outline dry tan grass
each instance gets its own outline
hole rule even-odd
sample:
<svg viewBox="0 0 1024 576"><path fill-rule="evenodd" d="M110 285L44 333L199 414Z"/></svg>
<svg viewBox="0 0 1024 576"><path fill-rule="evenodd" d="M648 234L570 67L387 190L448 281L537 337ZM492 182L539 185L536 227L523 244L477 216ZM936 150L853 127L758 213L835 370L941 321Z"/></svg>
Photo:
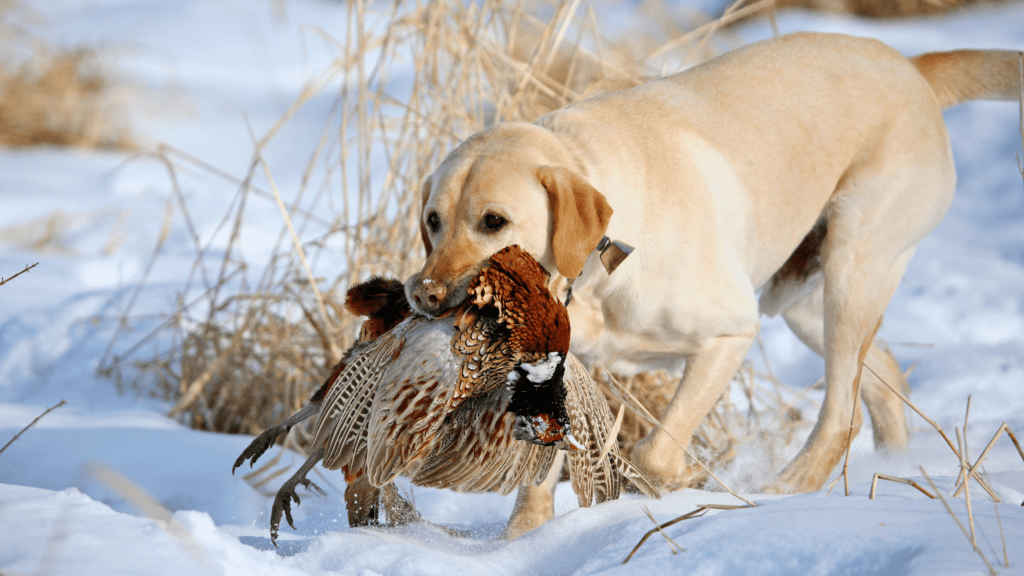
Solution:
<svg viewBox="0 0 1024 576"><path fill-rule="evenodd" d="M29 61L15 67L0 64L0 141L0 145L16 147L34 146L43 144L89 148L130 150L135 146L130 127L120 112L124 103L105 75L93 50L79 49L68 53L38 53Z"/></svg>
<svg viewBox="0 0 1024 576"><path fill-rule="evenodd" d="M131 95L125 86L113 81L98 52L89 48L61 48L32 35L18 22L32 16L26 6L12 0L0 1L0 146L22 147L40 145L49 145L128 150L136 147L126 111Z"/></svg>
<svg viewBox="0 0 1024 576"><path fill-rule="evenodd" d="M706 34L721 27L712 25L687 38L657 37L637 55L639 31L614 42L599 35L593 12L579 12L575 1L533 5L489 0L479 3L438 0L420 6L396 2L387 13L371 13L362 2L352 2L344 40L332 40L339 51L335 64L315 77L280 122L258 141L250 173L236 179L180 151L164 146L158 154L174 174L183 169L203 171L237 187L232 210L223 220L231 241L216 258L197 238L195 268L175 307L158 327L142 336L132 333L132 310L173 226L175 207L187 218L187 201L175 188L154 254L101 363L101 372L115 379L122 389L131 388L177 402L171 413L199 429L255 434L301 407L354 337L357 322L341 306L347 287L376 273L405 278L423 264L418 225L420 180L462 139L496 121L534 119L552 109L607 90L634 85L659 72L666 59L650 59L651 53L693 63L714 53ZM749 411L732 406L728 393L699 431L696 443L701 458L717 464L731 459L733 446L778 412L783 427L791 425L794 411L780 401L786 395L748 368L734 383L755 407ZM319 146L314 150L301 188L281 196L261 155L263 147L305 102L329 89L338 89L333 114L326 122ZM275 199L284 215L278 246L267 262L247 264L239 246L248 205L264 197ZM647 374L631 379L633 392L657 415L674 392L678 376ZM649 430L649 424L630 416L619 435L626 451ZM285 443L300 450L311 438L298 426ZM339 270L316 264L329 255L345 257ZM651 11L641 28L663 23L663 12ZM270 191L255 184L265 174ZM319 173L327 174L319 185L309 182ZM394 73L414 72L392 83Z"/></svg>

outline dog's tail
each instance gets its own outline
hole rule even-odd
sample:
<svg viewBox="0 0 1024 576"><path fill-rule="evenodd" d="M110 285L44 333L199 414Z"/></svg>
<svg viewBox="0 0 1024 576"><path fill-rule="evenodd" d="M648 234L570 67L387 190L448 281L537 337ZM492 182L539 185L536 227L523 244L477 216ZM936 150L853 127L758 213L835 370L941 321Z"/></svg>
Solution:
<svg viewBox="0 0 1024 576"><path fill-rule="evenodd" d="M956 50L958 51L925 53L912 58L911 61L932 86L943 109L971 100L1019 100L1022 96L1022 67L1024 60L1024 52L1005 50Z"/></svg>

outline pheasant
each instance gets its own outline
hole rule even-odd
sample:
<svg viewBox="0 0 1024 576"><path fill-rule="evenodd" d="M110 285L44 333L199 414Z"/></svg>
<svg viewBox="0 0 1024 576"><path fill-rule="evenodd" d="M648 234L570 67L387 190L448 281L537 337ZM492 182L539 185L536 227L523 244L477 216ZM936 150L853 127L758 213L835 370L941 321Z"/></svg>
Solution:
<svg viewBox="0 0 1024 576"><path fill-rule="evenodd" d="M581 506L618 497L620 474L651 496L658 495L648 481L618 454L616 442L608 442L612 418L607 403L580 362L568 352L570 333L568 316L563 305L547 290L548 273L522 249L513 245L494 254L469 285L466 302L436 317L412 316L367 346L340 376L325 398L314 431L314 445L324 447L323 467L343 470L348 480L366 476L370 485L383 487L402 474L417 485L473 491L497 490L506 493L519 486L543 481L559 448L567 450L571 477Z"/></svg>
<svg viewBox="0 0 1024 576"><path fill-rule="evenodd" d="M546 288L548 273L524 251L514 246L496 253L470 284L466 302L438 317L410 316L385 334L371 333L346 354L344 366L336 370L314 398L319 400L319 416L314 431L315 452L278 493L271 519L272 538L276 538L282 511L291 526L290 499L300 502L293 489L299 484L316 487L304 477L321 458L326 469L342 469L348 483L346 498L350 520L375 516L378 499L396 501L392 480L403 474L417 485L475 491L501 490L504 494L521 485L541 483L559 449L567 450L570 476L581 507L619 497L621 475L653 498L658 491L619 454L611 433L610 408L581 363L568 352L569 324L565 308ZM309 415L309 406L278 426L291 425ZM419 516L399 497L396 509L410 516ZM257 451L251 445L235 465Z"/></svg>

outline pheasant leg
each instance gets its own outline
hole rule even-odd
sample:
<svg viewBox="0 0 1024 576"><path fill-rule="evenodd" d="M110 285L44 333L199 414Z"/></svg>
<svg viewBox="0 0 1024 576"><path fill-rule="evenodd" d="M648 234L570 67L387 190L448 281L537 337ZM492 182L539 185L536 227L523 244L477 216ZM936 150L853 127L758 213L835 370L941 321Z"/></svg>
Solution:
<svg viewBox="0 0 1024 576"><path fill-rule="evenodd" d="M320 448L312 453L295 474L284 483L276 494L272 509L271 521L270 525L272 542L276 545L281 518L283 513L290 527L295 529L291 513L291 500L294 500L296 505L300 505L300 498L296 491L297 486L301 485L311 492L315 492L322 496L327 496L324 491L306 477L310 470L323 458L324 448Z"/></svg>
<svg viewBox="0 0 1024 576"><path fill-rule="evenodd" d="M318 413L320 406L320 402L310 402L300 410L285 420L267 429L255 439L249 445L236 460L232 468L232 473L248 459L251 459L250 467L274 444L280 435L286 433L296 424Z"/></svg>

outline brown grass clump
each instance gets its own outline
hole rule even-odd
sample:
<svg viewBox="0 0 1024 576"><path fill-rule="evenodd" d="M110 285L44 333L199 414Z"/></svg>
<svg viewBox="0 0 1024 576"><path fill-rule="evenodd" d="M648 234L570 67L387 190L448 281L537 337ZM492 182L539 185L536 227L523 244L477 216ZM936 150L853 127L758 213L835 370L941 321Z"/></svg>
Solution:
<svg viewBox="0 0 1024 576"><path fill-rule="evenodd" d="M405 278L422 265L423 253L418 226L420 181L464 138L496 121L532 120L546 112L600 92L639 83L661 70L627 50L641 33L627 34L617 43L600 36L593 13L575 13L578 4L564 0L542 5L486 0L479 3L439 0L423 4L393 3L385 13L374 13L360 1L351 2L343 41L333 40L328 31L318 31L338 48L336 63L313 78L286 115L257 142L249 174L236 179L178 150L162 146L158 156L174 172L185 169L210 173L235 187L235 200L218 233L229 236L228 246L214 253L195 233L196 264L172 311L148 332L132 333L144 323L131 314L176 220L173 214L178 205L191 232L184 195L175 189L152 261L125 307L123 317L99 368L120 386L177 402L170 413L200 429L255 434L302 407L353 338L358 323L341 307L347 287L376 273ZM261 150L305 102L329 90L336 90L334 106L298 190L278 190ZM240 251L248 206L269 200L279 206L283 218L277 245L267 262L250 265ZM730 428L740 416L732 407L721 410L700 440L710 453L728 453ZM665 375L644 375L650 385L635 387L656 414L674 391L676 378ZM659 52L692 63L714 48L702 31ZM312 438L298 426L285 443L300 449ZM630 421L624 431L627 444L647 431L644 425Z"/></svg>
<svg viewBox="0 0 1024 576"><path fill-rule="evenodd" d="M663 371L641 373L630 377L614 376L617 380L641 402L655 417L660 418L675 392L680 378ZM632 450L636 443L648 435L654 426L627 408L618 436L619 450L624 457L630 458ZM596 369L591 372L595 382L604 394L613 413L617 412L621 403L611 390L611 384L603 370Z"/></svg>
<svg viewBox="0 0 1024 576"><path fill-rule="evenodd" d="M128 150L135 148L126 112L128 96L123 87L113 82L97 51L89 48L63 49L36 38L12 21L26 16L26 10L15 1L0 2L0 146L22 147L40 145L70 146L88 148Z"/></svg>

